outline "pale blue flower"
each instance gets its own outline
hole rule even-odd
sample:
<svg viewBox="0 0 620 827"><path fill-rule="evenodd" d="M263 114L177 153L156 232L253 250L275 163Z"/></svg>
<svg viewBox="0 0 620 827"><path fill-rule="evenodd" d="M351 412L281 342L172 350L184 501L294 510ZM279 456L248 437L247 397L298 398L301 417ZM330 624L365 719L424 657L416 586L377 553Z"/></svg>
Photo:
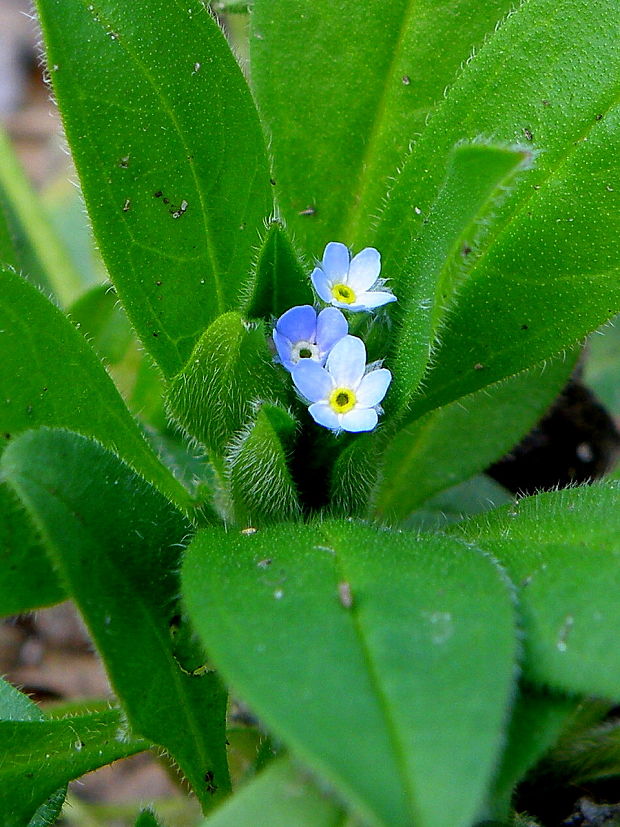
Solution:
<svg viewBox="0 0 620 827"><path fill-rule="evenodd" d="M301 361L307 359L323 365L332 347L348 333L348 324L343 314L334 307L326 308L319 313L310 305L295 306L284 313L277 321L272 335L280 361L285 368L290 371Z"/></svg>
<svg viewBox="0 0 620 827"><path fill-rule="evenodd" d="M321 299L325 302L350 311L372 310L397 299L390 291L384 288L384 281L379 278L381 267L380 253L374 248L365 248L351 259L349 250L344 244L330 241L325 248L322 263L313 270L311 277L314 288Z"/></svg>
<svg viewBox="0 0 620 827"><path fill-rule="evenodd" d="M392 379L390 371L384 368L375 368L367 372L365 346L361 339L348 334L335 344L328 356L324 368L317 361L301 360L292 371L292 378L298 390L310 402L308 411L317 423L331 430L355 432L372 431L377 424L381 403Z"/></svg>

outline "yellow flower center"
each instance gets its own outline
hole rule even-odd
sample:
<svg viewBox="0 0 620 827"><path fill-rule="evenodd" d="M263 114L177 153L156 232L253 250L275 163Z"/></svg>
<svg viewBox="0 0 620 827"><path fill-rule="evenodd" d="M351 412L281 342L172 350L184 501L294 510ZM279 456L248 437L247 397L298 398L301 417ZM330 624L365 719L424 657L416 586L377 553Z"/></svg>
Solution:
<svg viewBox="0 0 620 827"><path fill-rule="evenodd" d="M339 302L347 304L351 304L355 302L356 298L355 292L349 286L342 283L337 283L331 288L333 297Z"/></svg>
<svg viewBox="0 0 620 827"><path fill-rule="evenodd" d="M354 408L356 403L356 394L350 389L341 387L333 390L329 398L329 403L333 411L338 414L345 414Z"/></svg>

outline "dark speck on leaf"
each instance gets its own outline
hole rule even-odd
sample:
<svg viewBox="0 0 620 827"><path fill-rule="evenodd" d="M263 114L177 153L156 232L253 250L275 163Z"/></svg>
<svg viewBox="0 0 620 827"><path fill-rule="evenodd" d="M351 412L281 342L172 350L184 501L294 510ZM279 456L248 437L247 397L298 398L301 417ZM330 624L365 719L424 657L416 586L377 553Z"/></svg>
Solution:
<svg viewBox="0 0 620 827"><path fill-rule="evenodd" d="M4 435L4 439L7 440L11 439L11 434L7 432L5 432Z"/></svg>
<svg viewBox="0 0 620 827"><path fill-rule="evenodd" d="M152 333L153 337L158 338L159 336L159 332L154 332Z"/></svg>
<svg viewBox="0 0 620 827"><path fill-rule="evenodd" d="M546 99L543 99L542 102L543 106L548 107L551 105L550 101Z"/></svg>
<svg viewBox="0 0 620 827"><path fill-rule="evenodd" d="M403 85L408 86L411 84L411 80L410 76L406 75L405 74L402 78L402 81Z"/></svg>
<svg viewBox="0 0 620 827"><path fill-rule="evenodd" d="M276 184L276 180L274 178L270 178L270 184L273 186L277 185Z"/></svg>
<svg viewBox="0 0 620 827"><path fill-rule="evenodd" d="M528 330L529 328L530 327L526 324L522 324L521 326L521 330Z"/></svg>
<svg viewBox="0 0 620 827"><path fill-rule="evenodd" d="M130 156L126 156L120 159L119 166L120 167L124 169L128 168L129 164Z"/></svg>
<svg viewBox="0 0 620 827"><path fill-rule="evenodd" d="M598 121L602 120L603 119L603 115L604 114L601 113L597 114L595 120Z"/></svg>
<svg viewBox="0 0 620 827"><path fill-rule="evenodd" d="M162 191L158 191L154 193L154 197L157 198L158 198L162 197L163 193Z"/></svg>
<svg viewBox="0 0 620 827"><path fill-rule="evenodd" d="M170 202L168 198L164 197L163 199L163 203L167 205L170 203Z"/></svg>
<svg viewBox="0 0 620 827"><path fill-rule="evenodd" d="M316 209L314 206L310 206L303 210L298 213L301 216L312 216L316 214Z"/></svg>
<svg viewBox="0 0 620 827"><path fill-rule="evenodd" d="M158 286L158 287L162 285L162 281L158 280L157 282L156 280L156 286Z"/></svg>
<svg viewBox="0 0 620 827"><path fill-rule="evenodd" d="M468 245L464 245L461 251L462 255L465 257L469 255L472 251L472 248Z"/></svg>
<svg viewBox="0 0 620 827"><path fill-rule="evenodd" d="M214 776L213 772L209 770L205 774L204 778L206 786L207 792L212 795L216 793L218 788L214 781Z"/></svg>
<svg viewBox="0 0 620 827"><path fill-rule="evenodd" d="M529 141L533 141L533 136L534 138L532 131L528 128L524 128L523 133L524 131L525 138Z"/></svg>

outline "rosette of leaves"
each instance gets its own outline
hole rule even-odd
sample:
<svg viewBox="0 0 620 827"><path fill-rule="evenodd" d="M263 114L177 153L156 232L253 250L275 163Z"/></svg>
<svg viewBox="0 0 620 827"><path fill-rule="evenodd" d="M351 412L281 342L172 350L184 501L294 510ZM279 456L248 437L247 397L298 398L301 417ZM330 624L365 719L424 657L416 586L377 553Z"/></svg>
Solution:
<svg viewBox="0 0 620 827"><path fill-rule="evenodd" d="M59 239L47 245L51 230L7 152L0 158L0 306L2 453L0 603L5 616L73 598L87 624L117 696L118 710L86 711L77 724L79 750L63 720L48 721L10 686L4 724L5 824L48 823L60 812L66 782L101 764L146 747L169 756L194 792L212 824L363 824L450 827L519 821L521 783L545 755L565 782L618 776L620 754L607 713L620 699L620 659L616 642L620 553L619 488L616 480L516 500L475 476L512 447L546 410L572 371L578 344L620 311L618 206L620 11L615 0L482 0L445 3L254 0L249 18L250 88L213 13L202 1L36 0L50 76L95 236L114 291L97 287L69 307L80 273L58 266ZM357 324L355 333L393 375L380 426L368 433L334 436L313 423L269 346L273 321L290 307L314 302L309 275L327 242L380 250L384 275L398 300ZM248 706L276 745L258 755L246 784L232 798L227 752L227 691ZM451 519L425 520L439 494L452 492ZM217 3L218 11L248 12L246 4ZM105 732L123 732L112 748Z"/></svg>

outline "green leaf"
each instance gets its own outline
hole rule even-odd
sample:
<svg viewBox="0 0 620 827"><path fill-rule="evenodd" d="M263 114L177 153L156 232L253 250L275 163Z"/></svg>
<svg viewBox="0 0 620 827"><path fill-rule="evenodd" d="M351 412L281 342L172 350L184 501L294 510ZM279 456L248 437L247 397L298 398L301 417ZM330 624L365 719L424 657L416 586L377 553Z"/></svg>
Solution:
<svg viewBox="0 0 620 827"><path fill-rule="evenodd" d="M266 334L262 323L246 323L238 313L231 312L220 316L202 336L184 369L174 379L170 386L168 401L170 412L187 433L198 440L216 457L222 457L232 438L251 421L256 404L263 401L275 402L284 397L284 386L272 362L272 357L266 342Z"/></svg>
<svg viewBox="0 0 620 827"><path fill-rule="evenodd" d="M373 511L383 519L402 520L432 496L467 479L488 466L514 446L547 410L570 376L575 363L574 356L554 360L543 368L533 368L425 415L399 431L390 441L385 451L379 487L375 497Z"/></svg>
<svg viewBox="0 0 620 827"><path fill-rule="evenodd" d="M587 346L583 377L585 384L593 390L610 413L615 416L620 416L620 318L617 317L614 322L603 330L596 333L590 338Z"/></svg>
<svg viewBox="0 0 620 827"><path fill-rule="evenodd" d="M109 284L101 284L93 287L81 295L79 299L73 303L68 311L71 319L89 341L104 363L114 366L123 360L132 343L133 333L129 322L119 303L114 287Z"/></svg>
<svg viewBox="0 0 620 827"><path fill-rule="evenodd" d="M0 722L13 721L42 721L44 717L42 710L27 696L14 687L4 679L0 678Z"/></svg>
<svg viewBox="0 0 620 827"><path fill-rule="evenodd" d="M498 770L489 800L491 808L489 815L504 823L508 823L508 816L516 784L523 779L527 772L534 767L557 742L563 729L578 705L578 701L573 698L549 693L538 692L528 687L520 687L514 702L503 757Z"/></svg>
<svg viewBox="0 0 620 827"><path fill-rule="evenodd" d="M618 311L620 304L620 283L618 279L620 190L612 184L617 176L620 134L617 78L620 65L620 21L616 0L595 0L583 9L570 0L532 0L519 6L468 65L416 143L390 195L374 241L383 254L386 272L392 277L397 295L410 276L405 266L413 238L418 236L446 176L449 154L457 142L491 135L494 141L521 141L536 153L536 164L519 181L496 213L483 244L468 263L468 276L449 305L434 368L425 381L425 397L417 406L418 413L446 403L543 360L574 343Z"/></svg>
<svg viewBox="0 0 620 827"><path fill-rule="evenodd" d="M573 785L582 785L620 776L620 725L612 710L606 720L598 721L596 725L578 730L567 730L558 744L548 756L540 772L543 776L547 773L556 779L560 777L566 779Z"/></svg>
<svg viewBox="0 0 620 827"><path fill-rule="evenodd" d="M287 459L297 430L297 422L291 414L279 406L263 404L257 412L255 420L236 437L226 458L226 463L231 495L235 511L235 520L238 525L254 526L293 519L301 513L296 488L289 469Z"/></svg>
<svg viewBox="0 0 620 827"><path fill-rule="evenodd" d="M69 313L71 318L107 366L109 372L132 412L142 420L162 429L166 429L166 420L163 408L163 383L161 374L149 357L140 347L124 310L120 304L114 287L108 283L91 288L70 307Z"/></svg>
<svg viewBox="0 0 620 827"><path fill-rule="evenodd" d="M197 675L184 672L174 657L170 623L178 612L178 574L182 542L188 531L187 521L157 492L111 454L86 438L63 431L42 430L21 435L5 452L2 462L3 473L29 510L43 536L51 558L81 612L108 671L112 683L137 733L166 748L179 764L205 808L229 788L224 747L225 694L214 673L201 670Z"/></svg>
<svg viewBox="0 0 620 827"><path fill-rule="evenodd" d="M65 593L48 559L41 541L29 515L17 499L11 488L3 482L0 486L0 617L5 617L60 602L65 598Z"/></svg>
<svg viewBox="0 0 620 827"><path fill-rule="evenodd" d="M315 301L309 277L309 268L306 272L280 221L272 221L262 242L258 255L253 291L246 302L244 312L250 317L277 317L295 305L311 304Z"/></svg>
<svg viewBox="0 0 620 827"><path fill-rule="evenodd" d="M20 267L33 282L53 292L64 306L70 303L83 288L83 279L77 271L67 250L55 231L38 197L33 190L16 156L6 133L0 127L0 265L7 264ZM12 253L6 249L11 245Z"/></svg>
<svg viewBox="0 0 620 827"><path fill-rule="evenodd" d="M341 0L336 3L329 0L256 0L251 18L252 79L261 112L271 138L280 206L291 230L309 253L319 256L326 242L336 240L364 247L368 232L408 145L424 127L426 117L472 51L513 4L504 0L475 0L439 5L433 0L364 0Z"/></svg>
<svg viewBox="0 0 620 827"><path fill-rule="evenodd" d="M448 524L459 521L470 515L485 513L497 506L512 502L514 498L509 492L485 474L478 474L470 479L439 493L425 502L423 508L417 510L401 523L404 528L422 531L438 531Z"/></svg>
<svg viewBox="0 0 620 827"><path fill-rule="evenodd" d="M427 367L445 321L445 310L468 277L468 262L475 257L499 201L505 197L518 174L531 161L531 154L524 150L481 143L456 147L451 154L446 179L403 266L407 276L406 283L401 282L402 289L398 303L399 320L392 362L394 380L389 399L390 408L402 411L408 407Z"/></svg>
<svg viewBox="0 0 620 827"><path fill-rule="evenodd" d="M52 805L51 796L55 799L67 782L97 768L145 750L151 746L148 742L133 736L128 730L122 714L115 708L106 711L53 720L0 721L0 738L5 756L0 769L0 807L5 827L24 827L44 804Z"/></svg>
<svg viewBox="0 0 620 827"><path fill-rule="evenodd" d="M5 444L22 431L40 426L63 427L96 439L106 447L115 451L138 472L185 508L190 504L189 494L160 462L146 441L98 359L84 338L61 312L23 279L10 270L0 270L0 339L3 357L0 363L0 433Z"/></svg>
<svg viewBox="0 0 620 827"><path fill-rule="evenodd" d="M394 533L347 521L311 526L281 526L253 532L200 531L188 549L181 578L187 608L212 658L238 692L272 730L313 769L324 776L374 823L428 827L470 825L480 805L495 765L513 678L516 646L510 593L500 572L489 558L444 538Z"/></svg>
<svg viewBox="0 0 620 827"><path fill-rule="evenodd" d="M338 827L343 824L343 813L341 808L323 793L286 757L273 762L258 777L247 784L231 799L205 821L202 827L236 827L240 825L263 824L273 827Z"/></svg>
<svg viewBox="0 0 620 827"><path fill-rule="evenodd" d="M162 823L157 819L156 815L151 808L141 811L135 823L135 827L163 827Z"/></svg>
<svg viewBox="0 0 620 827"><path fill-rule="evenodd" d="M2 204L0 202L0 265L9 266L17 269L18 263L16 253L14 247L13 238L8 223L6 214Z"/></svg>
<svg viewBox="0 0 620 827"><path fill-rule="evenodd" d="M617 595L620 583L620 482L610 482L529 497L493 512L456 525L450 532L467 539L494 555L506 568L513 581L518 585L524 635L524 675L530 681L565 692L592 695L616 700L620 699L620 653L616 644L620 617Z"/></svg>
<svg viewBox="0 0 620 827"><path fill-rule="evenodd" d="M28 827L49 827L49 825L56 823L60 816L65 802L67 788L63 786L51 795L36 811L28 823Z"/></svg>
<svg viewBox="0 0 620 827"><path fill-rule="evenodd" d="M71 3L60 0L38 0L37 6L45 40L50 75L102 255L134 327L166 376L172 376L182 368L203 331L217 315L238 306L264 220L273 208L263 136L248 87L218 25L200 0L179 3L166 0L143 0L129 5L111 0Z"/></svg>

